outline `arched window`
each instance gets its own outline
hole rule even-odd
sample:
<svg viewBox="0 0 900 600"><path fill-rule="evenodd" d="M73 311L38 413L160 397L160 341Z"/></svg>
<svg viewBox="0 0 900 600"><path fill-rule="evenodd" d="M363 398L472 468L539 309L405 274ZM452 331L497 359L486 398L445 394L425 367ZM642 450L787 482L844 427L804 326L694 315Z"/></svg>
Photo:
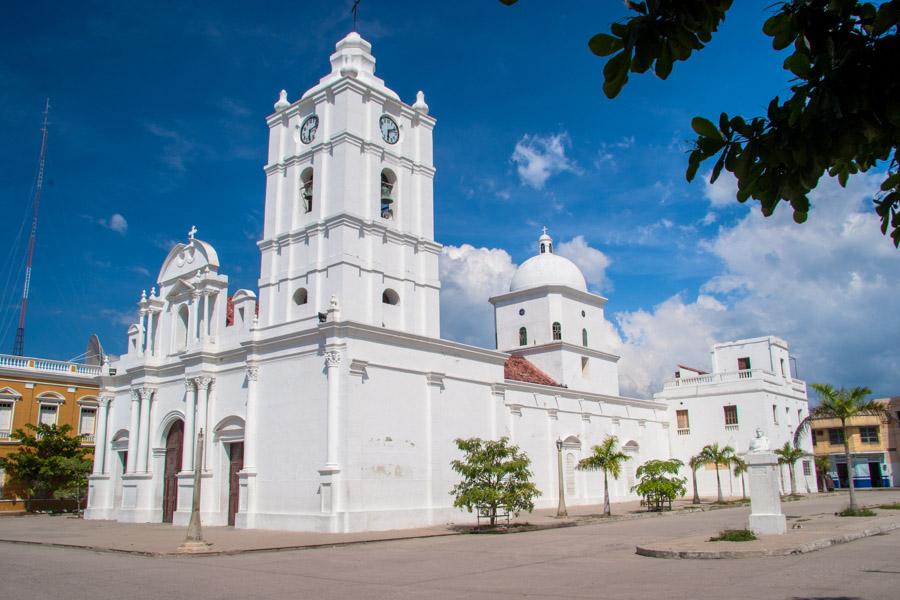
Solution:
<svg viewBox="0 0 900 600"><path fill-rule="evenodd" d="M178 318L176 322L176 350L180 350L187 347L189 322L189 309L187 305L183 303L178 312Z"/></svg>
<svg viewBox="0 0 900 600"><path fill-rule="evenodd" d="M385 169L381 172L380 187L380 214L383 219L392 219L394 214L395 193L396 177L390 170Z"/></svg>
<svg viewBox="0 0 900 600"><path fill-rule="evenodd" d="M546 244L542 242L540 245L540 253L543 254L546 252Z"/></svg>
<svg viewBox="0 0 900 600"><path fill-rule="evenodd" d="M293 300L295 304L299 306L307 304L308 300L308 291L304 288L298 288L293 295Z"/></svg>
<svg viewBox="0 0 900 600"><path fill-rule="evenodd" d="M561 324L558 322L554 322L552 325L552 340L561 340Z"/></svg>
<svg viewBox="0 0 900 600"><path fill-rule="evenodd" d="M311 167L304 170L301 175L300 189L301 203L304 214L312 212L313 202L313 170Z"/></svg>
<svg viewBox="0 0 900 600"><path fill-rule="evenodd" d="M384 304L395 305L399 304L399 294L392 289L388 288L389 289L385 289L382 295L382 301Z"/></svg>
<svg viewBox="0 0 900 600"><path fill-rule="evenodd" d="M523 346L527 345L527 331L525 327L521 327L519 330L519 346Z"/></svg>
<svg viewBox="0 0 900 600"><path fill-rule="evenodd" d="M588 347L588 333L585 327L582 331L582 342L584 347Z"/></svg>

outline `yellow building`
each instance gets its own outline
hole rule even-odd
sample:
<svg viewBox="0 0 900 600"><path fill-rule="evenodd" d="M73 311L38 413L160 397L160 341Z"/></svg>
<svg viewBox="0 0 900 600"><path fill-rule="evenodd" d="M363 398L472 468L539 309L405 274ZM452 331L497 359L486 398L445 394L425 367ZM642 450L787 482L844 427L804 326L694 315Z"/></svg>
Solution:
<svg viewBox="0 0 900 600"><path fill-rule="evenodd" d="M862 416L849 420L847 428L855 488L890 487L892 480L891 466L887 451L889 436L888 424L879 416ZM840 421L836 419L817 419L812 422L814 452L816 456L829 456L829 473L833 479L836 487L847 489L849 473L846 457L846 447Z"/></svg>
<svg viewBox="0 0 900 600"><path fill-rule="evenodd" d="M900 473L900 396L895 396L878 400L886 405L891 415L891 419L888 423L887 448L889 459L891 465L892 473L896 474ZM900 485L895 474L894 485Z"/></svg>
<svg viewBox="0 0 900 600"><path fill-rule="evenodd" d="M4 457L15 451L20 446L11 436L16 429L24 429L26 424L69 424L75 434L83 435L83 444L92 448L98 405L98 380L100 366L36 358L30 358L0 354L0 457ZM0 511L20 508L11 501L16 492L5 484L5 474L0 467Z"/></svg>

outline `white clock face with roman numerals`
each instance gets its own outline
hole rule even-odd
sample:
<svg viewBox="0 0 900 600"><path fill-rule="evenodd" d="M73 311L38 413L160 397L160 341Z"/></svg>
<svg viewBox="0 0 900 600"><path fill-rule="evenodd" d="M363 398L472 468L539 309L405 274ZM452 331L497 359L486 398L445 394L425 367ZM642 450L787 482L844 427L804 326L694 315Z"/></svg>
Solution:
<svg viewBox="0 0 900 600"><path fill-rule="evenodd" d="M379 123L382 136L385 142L389 144L395 144L399 139L399 128L395 121L389 115L382 115L380 118Z"/></svg>
<svg viewBox="0 0 900 600"><path fill-rule="evenodd" d="M306 118L300 128L300 135L301 141L305 144L309 144L315 137L320 119L314 114Z"/></svg>

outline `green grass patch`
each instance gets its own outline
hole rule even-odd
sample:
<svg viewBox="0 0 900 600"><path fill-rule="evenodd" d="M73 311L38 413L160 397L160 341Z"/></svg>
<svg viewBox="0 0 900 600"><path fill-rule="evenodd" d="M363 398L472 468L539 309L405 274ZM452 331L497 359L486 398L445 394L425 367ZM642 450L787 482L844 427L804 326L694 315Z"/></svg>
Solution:
<svg viewBox="0 0 900 600"><path fill-rule="evenodd" d="M867 517L876 516L876 513L871 510L867 508L862 508L854 510L848 508L835 514L838 516L843 517Z"/></svg>
<svg viewBox="0 0 900 600"><path fill-rule="evenodd" d="M896 503L878 505L880 506L876 507L880 509L895 510L900 510L900 502L895 502Z"/></svg>
<svg viewBox="0 0 900 600"><path fill-rule="evenodd" d="M723 530L718 536L709 538L710 542L722 541L737 542L744 542L756 540L757 538L753 532L749 530Z"/></svg>

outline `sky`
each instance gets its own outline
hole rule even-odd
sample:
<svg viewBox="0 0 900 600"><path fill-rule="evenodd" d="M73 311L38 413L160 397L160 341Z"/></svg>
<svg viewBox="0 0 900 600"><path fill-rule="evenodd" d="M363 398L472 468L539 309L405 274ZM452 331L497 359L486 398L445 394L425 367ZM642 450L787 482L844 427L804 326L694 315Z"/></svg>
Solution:
<svg viewBox="0 0 900 600"><path fill-rule="evenodd" d="M582 267L591 290L609 298L607 347L619 355L623 394L650 397L679 363L708 369L714 342L772 334L788 340L801 379L843 386L868 385L877 396L900 395L897 305L900 297L900 254L880 232L871 201L879 182L878 173L855 176L845 190L826 178L814 192L809 222L796 226L782 205L771 218L762 218L757 204L734 201L734 181L724 176L714 185L684 179L692 116L761 115L772 96L788 94L791 81L761 28L772 2L751 0L736 3L711 43L662 81L651 74L634 75L615 101L601 94L603 60L589 53L586 40L628 14L622 2L520 2L511 8L491 0L440 2L362 0L358 31L373 44L377 74L409 104L421 89L437 122L435 133L435 232L442 245L442 337L482 346L493 346L493 318L487 297L505 290L516 266L534 254L541 226L547 226L559 252ZM89 335L97 332L108 353L122 353L142 289L150 289L169 250L194 225L216 248L231 289L256 288L262 223L268 114L283 87L293 101L329 71L328 55L351 27L350 0L307 0L276 9L251 3L33 2L8 3L0 27L0 251L0 353L13 349L44 98L51 97L49 146L26 330L26 355L66 359L82 354Z"/></svg>

